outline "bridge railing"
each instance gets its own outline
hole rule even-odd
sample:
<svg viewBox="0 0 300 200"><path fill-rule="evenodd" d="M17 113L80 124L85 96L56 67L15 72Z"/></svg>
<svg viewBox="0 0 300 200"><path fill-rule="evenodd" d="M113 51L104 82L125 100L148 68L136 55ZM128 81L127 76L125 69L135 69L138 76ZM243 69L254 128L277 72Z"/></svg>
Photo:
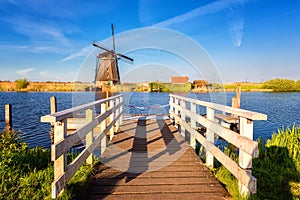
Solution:
<svg viewBox="0 0 300 200"><path fill-rule="evenodd" d="M118 95L109 98L96 101L89 103L41 117L41 122L49 122L54 125L54 142L51 147L51 160L54 161L54 180L52 184L52 198L56 198L76 172L85 162L92 165L93 163L93 151L100 145L101 153L106 149L106 135L109 133L111 139L114 133L114 129L118 127L122 123L123 105L123 95ZM85 141L85 148L69 165L67 162L67 152L76 144L81 141ZM79 120L82 124L82 115L85 115L85 123L80 125L78 129L69 134L67 128L74 127L74 122ZM80 118L76 117L79 113Z"/></svg>
<svg viewBox="0 0 300 200"><path fill-rule="evenodd" d="M253 140L253 120L267 120L267 115L259 113L231 107L218 104L184 97L176 95L170 94L170 118L174 120L175 125L180 124L181 133L182 135L189 134L190 142L191 147L195 148L196 139L206 150L206 165L209 167L213 167L214 157L233 174L238 180L240 193L243 195L248 195L251 193L256 193L257 187L257 180L252 174L251 170L252 166L252 158L258 157L258 143ZM238 164L228 156L214 144L215 135L219 136L239 149L239 153ZM231 130L223 126L219 121L228 118L235 118L239 126L239 133ZM197 105L199 106L206 107L206 114L203 116L196 112ZM206 131L203 135L197 131L197 125L204 127ZM215 112L222 112L222 114L218 114Z"/></svg>

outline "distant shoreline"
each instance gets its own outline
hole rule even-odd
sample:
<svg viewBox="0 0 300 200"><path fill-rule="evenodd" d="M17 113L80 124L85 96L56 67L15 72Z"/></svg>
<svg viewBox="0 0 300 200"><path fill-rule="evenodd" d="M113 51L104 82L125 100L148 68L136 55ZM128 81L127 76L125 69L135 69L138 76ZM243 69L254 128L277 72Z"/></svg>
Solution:
<svg viewBox="0 0 300 200"><path fill-rule="evenodd" d="M298 85L299 81L295 82L295 89L291 90L291 80L283 79L273 79L263 83L247 82L239 82L219 84L220 83L210 83L203 87L196 87L191 83L178 84L155 81L157 82L123 83L116 85L112 86L104 85L102 87L102 91L119 92L192 92L197 93L220 92L235 92L238 85L241 85L241 91L244 92L300 92ZM0 81L0 92L75 92L96 91L101 91L101 88L95 88L94 83L88 82L53 82L49 81L43 82L29 82L28 80L28 85L24 88L17 88L16 82L8 81ZM268 84L272 81L276 83L270 86Z"/></svg>

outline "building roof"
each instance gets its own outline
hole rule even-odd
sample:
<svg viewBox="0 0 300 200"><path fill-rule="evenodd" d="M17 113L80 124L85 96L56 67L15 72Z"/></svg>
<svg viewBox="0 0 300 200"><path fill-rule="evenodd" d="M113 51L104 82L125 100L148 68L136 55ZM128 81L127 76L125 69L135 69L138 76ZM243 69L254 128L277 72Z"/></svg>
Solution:
<svg viewBox="0 0 300 200"><path fill-rule="evenodd" d="M209 83L208 82L207 80L194 80L193 84L196 85L200 85L205 86Z"/></svg>
<svg viewBox="0 0 300 200"><path fill-rule="evenodd" d="M186 76L171 76L171 83L182 83L180 84L188 83L188 77Z"/></svg>

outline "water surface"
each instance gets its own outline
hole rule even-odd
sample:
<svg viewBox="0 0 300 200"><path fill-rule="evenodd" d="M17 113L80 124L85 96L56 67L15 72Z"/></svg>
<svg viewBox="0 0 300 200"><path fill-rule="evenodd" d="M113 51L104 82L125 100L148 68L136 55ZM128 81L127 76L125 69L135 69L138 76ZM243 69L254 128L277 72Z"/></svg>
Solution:
<svg viewBox="0 0 300 200"><path fill-rule="evenodd" d="M49 100L51 96L56 96L57 100L57 110L62 110L98 99L105 96L97 94L93 92L77 92L73 93L65 92L11 92L5 93L0 91L0 129L3 130L4 126L4 104L8 103L12 104L13 118L13 129L21 131L21 137L31 146L39 146L50 147L50 140L48 135L50 123L40 123L40 116L47 115L50 111ZM268 115L268 121L254 121L254 138L262 137L265 138L270 138L271 134L277 131L277 129L295 124L300 124L300 93L276 93L250 92L241 94L241 108L263 113ZM145 115L152 114L167 114L169 110L169 93L140 93L130 92L124 93L124 114L141 114ZM203 94L187 93L181 93L181 95L206 101L220 102L224 102L229 106L231 103L231 99L236 93L207 93ZM203 108L197 111L205 114L205 109Z"/></svg>

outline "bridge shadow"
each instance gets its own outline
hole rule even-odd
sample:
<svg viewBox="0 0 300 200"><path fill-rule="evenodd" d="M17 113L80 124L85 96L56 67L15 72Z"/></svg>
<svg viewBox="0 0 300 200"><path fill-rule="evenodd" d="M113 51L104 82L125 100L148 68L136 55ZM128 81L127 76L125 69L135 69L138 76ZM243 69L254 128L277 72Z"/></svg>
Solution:
<svg viewBox="0 0 300 200"><path fill-rule="evenodd" d="M91 177L90 192L90 199L101 199L117 191L123 190L119 188L125 185L141 185L143 184L138 177L146 173L150 173L153 171L158 170L163 166L156 165L156 162L164 162L164 164L171 164L174 160L167 162L169 156L178 157L177 155L182 148L181 146L185 141L177 141L173 134L177 132L174 127L171 128L172 124L167 120L157 118L153 120L150 120L145 117L139 117L134 130L132 126L127 126L131 124L126 122L124 126L121 127L119 132L115 134L114 138L108 147L106 156L101 160L103 164L99 164L96 168L95 174ZM128 133L131 131L132 134Z"/></svg>

